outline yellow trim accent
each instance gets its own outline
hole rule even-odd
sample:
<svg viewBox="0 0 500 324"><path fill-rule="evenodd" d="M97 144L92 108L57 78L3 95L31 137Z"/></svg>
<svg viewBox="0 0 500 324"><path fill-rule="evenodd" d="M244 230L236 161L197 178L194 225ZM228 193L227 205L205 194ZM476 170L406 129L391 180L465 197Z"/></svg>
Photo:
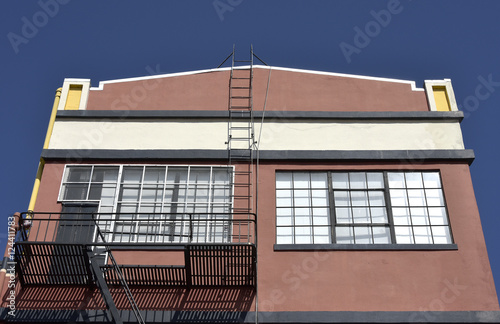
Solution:
<svg viewBox="0 0 500 324"><path fill-rule="evenodd" d="M448 96L446 89L446 86L434 86L432 87L437 111L451 111L451 108Z"/></svg>
<svg viewBox="0 0 500 324"><path fill-rule="evenodd" d="M79 84L70 84L68 91L68 93L65 105L65 110L79 110L80 106L80 103L83 89L83 85Z"/></svg>
<svg viewBox="0 0 500 324"><path fill-rule="evenodd" d="M45 140L44 142L43 149L48 149L50 140L52 134L53 128L55 121L60 98L62 90L62 88L58 88L56 91L54 102L48 127ZM45 161L41 158L38 166L36 178L34 183L31 197L28 209L28 211L33 211L35 206L36 201L40 185L42 175L45 163Z"/></svg>
<svg viewBox="0 0 500 324"><path fill-rule="evenodd" d="M39 164L35 181L33 187L32 193L28 209L28 211L33 211L34 209L38 193L41 181L41 179L45 163L45 162L41 157Z"/></svg>
<svg viewBox="0 0 500 324"><path fill-rule="evenodd" d="M49 123L43 148L43 149L47 149L49 146L50 139L52 134L53 128L55 121L57 113L57 109L59 104L59 101L61 96L62 88L57 88L56 93Z"/></svg>

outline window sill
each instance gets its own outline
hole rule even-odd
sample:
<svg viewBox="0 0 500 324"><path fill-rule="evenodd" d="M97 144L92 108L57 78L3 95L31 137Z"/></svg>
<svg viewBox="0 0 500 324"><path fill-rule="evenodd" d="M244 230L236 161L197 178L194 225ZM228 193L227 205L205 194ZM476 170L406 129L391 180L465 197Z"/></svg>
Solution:
<svg viewBox="0 0 500 324"><path fill-rule="evenodd" d="M274 251L301 251L334 250L344 250L365 251L369 250L382 251L409 251L414 250L418 251L429 250L458 250L457 244L274 244Z"/></svg>

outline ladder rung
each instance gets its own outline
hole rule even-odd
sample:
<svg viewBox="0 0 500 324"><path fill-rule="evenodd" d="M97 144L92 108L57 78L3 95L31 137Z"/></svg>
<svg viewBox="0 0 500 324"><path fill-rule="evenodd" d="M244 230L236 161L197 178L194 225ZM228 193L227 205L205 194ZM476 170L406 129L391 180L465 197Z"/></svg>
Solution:
<svg viewBox="0 0 500 324"><path fill-rule="evenodd" d="M250 171L234 171L234 174L244 174L246 175L251 174L254 172Z"/></svg>
<svg viewBox="0 0 500 324"><path fill-rule="evenodd" d="M231 106L230 109L250 109L253 107L249 106Z"/></svg>
<svg viewBox="0 0 500 324"><path fill-rule="evenodd" d="M231 130L236 129L251 129L250 125L249 127L237 126L239 127L230 127Z"/></svg>
<svg viewBox="0 0 500 324"><path fill-rule="evenodd" d="M231 98L244 99L248 99L252 97L248 96L231 96Z"/></svg>
<svg viewBox="0 0 500 324"><path fill-rule="evenodd" d="M232 79L237 79L250 80L250 77L232 77Z"/></svg>
<svg viewBox="0 0 500 324"><path fill-rule="evenodd" d="M241 199L254 197L251 195L247 195L249 196L245 195L233 195L232 197L236 199Z"/></svg>
<svg viewBox="0 0 500 324"><path fill-rule="evenodd" d="M239 87L231 87L231 89L250 89L250 87L241 87L237 86Z"/></svg>

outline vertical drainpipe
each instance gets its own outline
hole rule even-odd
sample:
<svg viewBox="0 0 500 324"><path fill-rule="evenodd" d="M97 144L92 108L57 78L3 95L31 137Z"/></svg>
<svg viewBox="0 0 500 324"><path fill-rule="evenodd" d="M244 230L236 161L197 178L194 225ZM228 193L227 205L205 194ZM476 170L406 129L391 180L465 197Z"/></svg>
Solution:
<svg viewBox="0 0 500 324"><path fill-rule="evenodd" d="M62 88L58 88L56 91L54 102L47 132L44 144L43 149L47 149L48 148L56 116L61 94ZM28 209L28 211L33 211L38 193L39 188L45 162L43 158L41 158L38 166L37 173ZM0 294L4 288L8 259L9 261L10 254L8 249L9 245L7 245L4 254L3 260L1 261L0 278ZM19 223L20 214L16 213L14 216L16 221L14 226L15 230L19 229L15 226Z"/></svg>
<svg viewBox="0 0 500 324"><path fill-rule="evenodd" d="M60 98L61 94L62 88L57 88L54 102L50 119L44 144L42 149L48 149L50 140L52 134L53 128L55 121ZM28 209L29 212L34 210L36 200L38 193L45 162L43 158L40 158L40 160L34 185Z"/></svg>

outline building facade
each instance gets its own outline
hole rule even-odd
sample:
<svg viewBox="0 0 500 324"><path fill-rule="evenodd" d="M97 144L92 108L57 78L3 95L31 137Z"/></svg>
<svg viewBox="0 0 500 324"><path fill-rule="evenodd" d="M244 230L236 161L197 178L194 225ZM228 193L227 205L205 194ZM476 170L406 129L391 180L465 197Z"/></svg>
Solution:
<svg viewBox="0 0 500 324"><path fill-rule="evenodd" d="M100 82L98 87L91 87L88 79L66 79L58 90L29 210L16 216L11 229L17 233L15 253L7 248L2 269L9 269L9 252L15 255L15 277L2 273L3 319L12 322L217 322L274 323L379 322L475 323L500 321L500 311L468 167L474 159L473 151L464 147L460 125L464 114L458 111L450 79L426 81L423 90L410 81L253 65L235 67L237 60L232 67ZM11 294L15 294L15 316L9 307ZM15 289L8 284L15 278Z"/></svg>

